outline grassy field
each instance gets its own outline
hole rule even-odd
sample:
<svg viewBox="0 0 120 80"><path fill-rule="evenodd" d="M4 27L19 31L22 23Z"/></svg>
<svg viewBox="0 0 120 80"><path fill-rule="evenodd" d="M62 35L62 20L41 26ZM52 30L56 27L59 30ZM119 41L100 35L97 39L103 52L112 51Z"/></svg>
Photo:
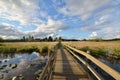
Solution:
<svg viewBox="0 0 120 80"><path fill-rule="evenodd" d="M4 53L15 52L30 52L34 51L41 52L41 53L47 51L47 49L51 49L50 50L58 43L56 42L6 42L4 43L0 43L0 53Z"/></svg>
<svg viewBox="0 0 120 80"><path fill-rule="evenodd" d="M63 44L67 44L72 46L78 49L82 50L86 52L88 49L92 55L95 56L104 55L108 55L117 59L120 58L120 41L109 41L97 42L83 41L70 42L72 41L68 42L62 42Z"/></svg>

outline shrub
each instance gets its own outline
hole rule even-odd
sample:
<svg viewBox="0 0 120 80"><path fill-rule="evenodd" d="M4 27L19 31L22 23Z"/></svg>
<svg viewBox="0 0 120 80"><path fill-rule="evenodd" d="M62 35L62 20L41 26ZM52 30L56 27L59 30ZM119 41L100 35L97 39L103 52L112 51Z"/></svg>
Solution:
<svg viewBox="0 0 120 80"><path fill-rule="evenodd" d="M104 48L97 48L95 49L90 49L90 54L97 57L102 56L107 54L105 53L109 52Z"/></svg>
<svg viewBox="0 0 120 80"><path fill-rule="evenodd" d="M21 52L33 52L34 51L39 52L39 48L34 46L30 47L25 47L21 48L18 50L16 51Z"/></svg>
<svg viewBox="0 0 120 80"><path fill-rule="evenodd" d="M9 52L15 52L17 49L18 48L7 46L4 47L3 45L1 48L0 46L0 52L4 53Z"/></svg>
<svg viewBox="0 0 120 80"><path fill-rule="evenodd" d="M80 49L81 50L85 52L88 52L86 51L90 50L88 46L86 46Z"/></svg>
<svg viewBox="0 0 120 80"><path fill-rule="evenodd" d="M48 51L48 46L43 46L41 49L41 53L47 53Z"/></svg>
<svg viewBox="0 0 120 80"><path fill-rule="evenodd" d="M113 55L116 59L120 59L120 49L114 49L113 51Z"/></svg>

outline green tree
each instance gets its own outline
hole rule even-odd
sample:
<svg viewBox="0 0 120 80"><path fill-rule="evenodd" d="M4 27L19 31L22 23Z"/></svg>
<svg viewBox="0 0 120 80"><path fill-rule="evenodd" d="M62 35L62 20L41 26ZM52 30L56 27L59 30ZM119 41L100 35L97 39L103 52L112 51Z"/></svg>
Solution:
<svg viewBox="0 0 120 80"><path fill-rule="evenodd" d="M23 38L24 42L26 39L24 35Z"/></svg>
<svg viewBox="0 0 120 80"><path fill-rule="evenodd" d="M62 41L62 37L59 37L58 40L60 43Z"/></svg>
<svg viewBox="0 0 120 80"><path fill-rule="evenodd" d="M53 40L52 36L49 36L48 41L53 41Z"/></svg>
<svg viewBox="0 0 120 80"><path fill-rule="evenodd" d="M0 42L3 42L4 41L2 37L0 37Z"/></svg>

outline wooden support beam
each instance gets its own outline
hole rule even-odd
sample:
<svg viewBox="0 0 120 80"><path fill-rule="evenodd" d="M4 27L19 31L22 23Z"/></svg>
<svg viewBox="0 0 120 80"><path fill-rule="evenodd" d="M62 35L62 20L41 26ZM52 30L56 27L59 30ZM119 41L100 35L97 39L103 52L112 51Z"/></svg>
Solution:
<svg viewBox="0 0 120 80"><path fill-rule="evenodd" d="M65 45L65 46L74 51L84 56L88 59L94 63L108 74L114 78L114 79L119 80L120 80L120 73L108 66L102 62L98 60L92 56L91 55L79 50L68 45Z"/></svg>

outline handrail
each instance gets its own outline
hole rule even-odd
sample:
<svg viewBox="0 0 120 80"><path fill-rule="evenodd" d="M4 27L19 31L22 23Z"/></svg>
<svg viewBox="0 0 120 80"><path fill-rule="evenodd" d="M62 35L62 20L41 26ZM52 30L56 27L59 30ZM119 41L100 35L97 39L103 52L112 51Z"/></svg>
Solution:
<svg viewBox="0 0 120 80"><path fill-rule="evenodd" d="M50 54L50 56L41 74L40 73L40 78L39 76L38 80L50 80L48 79L52 77L51 76L52 72L51 74L53 68L53 64L55 56L56 48L55 49L54 54L53 52L51 56Z"/></svg>
<svg viewBox="0 0 120 80"><path fill-rule="evenodd" d="M68 45L65 45L65 46L74 51L84 56L88 59L94 63L108 74L114 78L114 79L119 80L120 80L120 73L108 66L102 62L98 60L92 56L91 55L79 50Z"/></svg>
<svg viewBox="0 0 120 80"><path fill-rule="evenodd" d="M95 69L90 66L86 61L81 58L68 48L66 47L67 50L77 59L85 65L93 74L98 80L104 80L102 76L97 73Z"/></svg>

